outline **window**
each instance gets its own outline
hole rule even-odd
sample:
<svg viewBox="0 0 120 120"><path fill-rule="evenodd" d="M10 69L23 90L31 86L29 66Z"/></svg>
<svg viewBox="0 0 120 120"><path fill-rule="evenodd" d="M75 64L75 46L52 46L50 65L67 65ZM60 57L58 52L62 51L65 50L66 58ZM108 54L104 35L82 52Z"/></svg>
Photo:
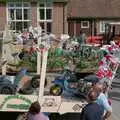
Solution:
<svg viewBox="0 0 120 120"><path fill-rule="evenodd" d="M28 28L30 25L30 4L26 2L9 2L8 5L8 23L10 23L10 26L11 30L15 30L17 33L17 31L21 31Z"/></svg>
<svg viewBox="0 0 120 120"><path fill-rule="evenodd" d="M105 24L109 23L108 24L112 21L100 21L100 33L104 33L105 31Z"/></svg>
<svg viewBox="0 0 120 120"><path fill-rule="evenodd" d="M81 21L81 28L89 28L89 21Z"/></svg>
<svg viewBox="0 0 120 120"><path fill-rule="evenodd" d="M41 3L43 2L39 3L38 12L39 13L38 16L38 22L41 27L42 27L43 31L47 32L49 32L47 33L52 32L52 3L51 2L45 3Z"/></svg>
<svg viewBox="0 0 120 120"><path fill-rule="evenodd" d="M103 33L105 32L105 25L106 21L100 21L100 32Z"/></svg>

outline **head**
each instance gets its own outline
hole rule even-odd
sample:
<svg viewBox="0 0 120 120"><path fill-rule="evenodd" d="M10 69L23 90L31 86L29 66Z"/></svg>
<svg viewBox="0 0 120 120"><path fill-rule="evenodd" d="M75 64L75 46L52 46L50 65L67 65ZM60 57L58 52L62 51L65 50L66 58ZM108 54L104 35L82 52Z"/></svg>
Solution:
<svg viewBox="0 0 120 120"><path fill-rule="evenodd" d="M95 83L97 84L93 85L93 90L94 90L99 93L103 92L104 90L104 84L102 83Z"/></svg>
<svg viewBox="0 0 120 120"><path fill-rule="evenodd" d="M29 109L29 112L32 114L38 114L40 112L41 108L41 107L38 101L37 101L33 103L32 103Z"/></svg>
<svg viewBox="0 0 120 120"><path fill-rule="evenodd" d="M92 90L88 93L87 98L88 103L89 102L96 101L97 97L98 97L98 93L96 91Z"/></svg>

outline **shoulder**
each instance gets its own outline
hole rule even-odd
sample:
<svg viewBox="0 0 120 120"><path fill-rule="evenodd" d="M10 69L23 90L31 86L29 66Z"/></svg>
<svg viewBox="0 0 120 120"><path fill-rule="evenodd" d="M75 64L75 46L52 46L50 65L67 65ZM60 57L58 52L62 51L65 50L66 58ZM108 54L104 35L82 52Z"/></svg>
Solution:
<svg viewBox="0 0 120 120"><path fill-rule="evenodd" d="M40 115L42 119L40 120L49 120L49 118L45 115L42 113L40 113Z"/></svg>
<svg viewBox="0 0 120 120"><path fill-rule="evenodd" d="M99 105L96 103L91 103L87 104L84 108L84 112L85 111L91 110L91 109L96 107L97 106Z"/></svg>
<svg viewBox="0 0 120 120"><path fill-rule="evenodd" d="M100 96L99 94L98 99L107 99L106 95L104 93L100 93Z"/></svg>

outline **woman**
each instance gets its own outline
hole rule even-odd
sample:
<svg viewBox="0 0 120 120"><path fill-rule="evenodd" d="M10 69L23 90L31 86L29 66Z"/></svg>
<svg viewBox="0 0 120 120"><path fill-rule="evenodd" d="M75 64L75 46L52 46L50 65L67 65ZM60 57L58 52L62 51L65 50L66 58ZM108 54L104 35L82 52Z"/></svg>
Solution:
<svg viewBox="0 0 120 120"><path fill-rule="evenodd" d="M29 109L28 114L28 120L48 120L50 119L46 116L41 112L40 113L41 108L40 105L38 101L37 101L33 103L32 103Z"/></svg>

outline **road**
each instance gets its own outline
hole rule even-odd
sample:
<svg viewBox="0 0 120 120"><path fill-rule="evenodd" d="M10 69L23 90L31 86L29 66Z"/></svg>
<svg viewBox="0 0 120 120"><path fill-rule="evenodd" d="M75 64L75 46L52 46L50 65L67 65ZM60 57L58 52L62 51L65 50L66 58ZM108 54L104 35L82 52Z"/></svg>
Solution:
<svg viewBox="0 0 120 120"><path fill-rule="evenodd" d="M112 92L111 92L111 98L112 98L112 108L113 108L112 120L120 120L120 75L119 75L119 77L113 81L112 87L113 86ZM120 73L119 73L120 74Z"/></svg>

